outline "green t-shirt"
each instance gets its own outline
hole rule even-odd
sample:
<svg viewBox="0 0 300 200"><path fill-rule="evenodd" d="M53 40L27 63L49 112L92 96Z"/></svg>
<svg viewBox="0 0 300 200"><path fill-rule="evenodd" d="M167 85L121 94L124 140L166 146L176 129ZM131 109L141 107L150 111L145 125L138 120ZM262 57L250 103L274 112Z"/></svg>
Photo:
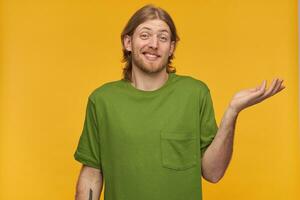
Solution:
<svg viewBox="0 0 300 200"><path fill-rule="evenodd" d="M89 95L86 110L86 114L82 132L74 158L81 163L101 170L103 175L105 200L202 200L201 175L201 157L214 138L218 128L216 123L212 101L209 88L204 82L188 76L170 73L168 79L159 89L152 91L146 91L135 88L127 81L122 79L106 83L96 89Z"/></svg>

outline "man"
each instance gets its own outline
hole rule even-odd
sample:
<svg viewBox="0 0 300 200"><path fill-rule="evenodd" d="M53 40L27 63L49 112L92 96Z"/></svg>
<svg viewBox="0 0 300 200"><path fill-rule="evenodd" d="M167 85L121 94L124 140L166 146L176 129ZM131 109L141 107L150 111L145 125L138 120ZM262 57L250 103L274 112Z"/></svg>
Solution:
<svg viewBox="0 0 300 200"><path fill-rule="evenodd" d="M277 79L272 82L270 88L266 91L266 80L258 87L241 91L234 95L229 104L218 128L215 118L212 100L208 86L203 82L189 76L177 75L174 67L170 65L173 58L175 47L179 39L174 23L166 11L148 4L137 11L131 18L125 27L121 36L125 63L123 79L104 84L93 91L88 98L85 122L78 146L74 158L83 164L77 184L76 195L76 200L98 200L105 182L104 200L194 200L202 198L201 177L212 183L217 183L223 176L231 159L233 144L235 122L240 111L265 99L277 93L283 89L282 80Z"/></svg>

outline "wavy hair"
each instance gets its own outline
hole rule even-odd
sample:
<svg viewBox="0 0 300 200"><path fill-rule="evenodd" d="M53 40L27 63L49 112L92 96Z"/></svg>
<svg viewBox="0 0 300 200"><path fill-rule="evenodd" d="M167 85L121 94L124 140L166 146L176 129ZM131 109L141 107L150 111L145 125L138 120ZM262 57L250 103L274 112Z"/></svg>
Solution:
<svg viewBox="0 0 300 200"><path fill-rule="evenodd" d="M168 59L168 63L166 69L167 73L171 73L176 72L176 68L171 65L172 63L172 59L174 58L174 54L177 42L180 40L174 23L170 15L164 10L151 4L149 4L144 6L135 12L129 20L123 30L121 34L122 49L123 53L123 57L122 62L126 63L123 69L123 79L130 81L131 81L132 75L132 61L131 52L126 50L124 46L124 39L126 35L130 36L131 37L138 26L148 20L160 19L161 20L165 22L166 22L170 29L171 33L171 41L174 41L174 50L172 54Z"/></svg>

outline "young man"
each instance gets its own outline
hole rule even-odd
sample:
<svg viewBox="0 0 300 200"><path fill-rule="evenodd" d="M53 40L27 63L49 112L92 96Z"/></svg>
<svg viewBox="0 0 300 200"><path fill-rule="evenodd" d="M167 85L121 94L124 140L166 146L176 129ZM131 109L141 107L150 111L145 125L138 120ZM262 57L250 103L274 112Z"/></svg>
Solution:
<svg viewBox="0 0 300 200"><path fill-rule="evenodd" d="M219 129L216 123L212 101L209 88L205 83L189 76L178 75L171 65L176 45L179 39L174 23L166 11L148 4L136 12L131 18L125 27L121 36L125 65L123 73L124 79L107 83L94 90L89 96L87 105L85 122L78 146L74 155L75 159L83 164L77 184L76 195L76 200L98 200L105 180L105 188L104 195L106 200L197 200L202 199L201 176L209 182L216 183L223 177L231 158L232 153L235 122L240 111L265 99L275 94L283 89L282 80L275 79L266 92L266 80L261 86L241 91L234 95L221 121Z"/></svg>

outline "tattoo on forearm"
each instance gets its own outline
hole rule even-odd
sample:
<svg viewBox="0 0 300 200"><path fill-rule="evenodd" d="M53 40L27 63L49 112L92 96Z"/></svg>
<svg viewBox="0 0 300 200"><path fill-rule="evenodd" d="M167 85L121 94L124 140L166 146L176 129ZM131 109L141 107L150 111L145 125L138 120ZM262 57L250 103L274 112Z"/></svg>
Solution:
<svg viewBox="0 0 300 200"><path fill-rule="evenodd" d="M90 189L89 194L89 200L92 200L93 191Z"/></svg>

